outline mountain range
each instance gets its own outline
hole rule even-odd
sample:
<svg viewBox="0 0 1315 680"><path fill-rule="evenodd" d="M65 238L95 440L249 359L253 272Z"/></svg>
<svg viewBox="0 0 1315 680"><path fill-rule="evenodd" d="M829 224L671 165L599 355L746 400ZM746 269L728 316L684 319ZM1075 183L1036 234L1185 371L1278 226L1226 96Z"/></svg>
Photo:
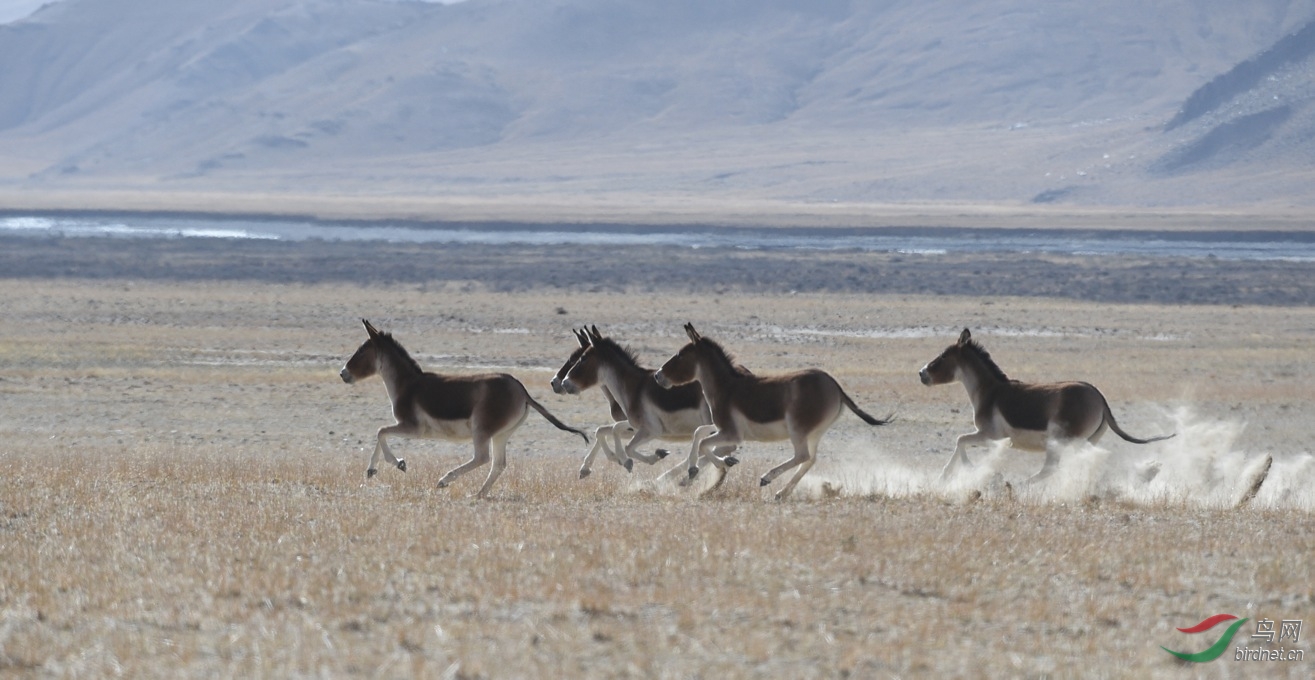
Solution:
<svg viewBox="0 0 1315 680"><path fill-rule="evenodd" d="M1315 202L1315 0L1181 0L1086 3L1033 0L467 0L453 4L377 0L62 0L0 30L0 207L332 212L427 217L583 219L642 214L717 218L719 212L834 215L837 221L864 222L883 210L936 206L946 215L957 211L1181 211L1304 216Z"/></svg>

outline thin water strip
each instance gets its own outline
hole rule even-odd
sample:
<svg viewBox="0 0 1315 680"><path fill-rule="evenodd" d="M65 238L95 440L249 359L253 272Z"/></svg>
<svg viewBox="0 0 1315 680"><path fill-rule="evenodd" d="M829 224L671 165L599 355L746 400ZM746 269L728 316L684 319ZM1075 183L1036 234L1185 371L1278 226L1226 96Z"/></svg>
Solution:
<svg viewBox="0 0 1315 680"><path fill-rule="evenodd" d="M87 238L162 238L339 242L362 241L422 244L637 246L661 246L750 250L854 250L917 256L986 253L1025 253L1067 255L1121 255L1305 262L1315 261L1315 232L1136 232L1119 230L1005 229L879 229L666 227L662 228L621 225L467 225L388 223L342 223L287 219L234 219L210 217L12 215L0 217L0 236Z"/></svg>

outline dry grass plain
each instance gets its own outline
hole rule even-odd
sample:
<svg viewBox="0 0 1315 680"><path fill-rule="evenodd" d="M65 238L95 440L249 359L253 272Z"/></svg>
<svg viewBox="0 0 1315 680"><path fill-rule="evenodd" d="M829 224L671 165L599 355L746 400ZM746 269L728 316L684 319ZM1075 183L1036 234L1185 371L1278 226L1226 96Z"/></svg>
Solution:
<svg viewBox="0 0 1315 680"><path fill-rule="evenodd" d="M754 293L493 292L481 286L46 279L5 279L0 319L0 675L91 677L1120 677L1310 677L1315 658L1305 629L1300 662L1177 662L1159 646L1196 652L1210 643L1173 631L1219 612L1274 619L1315 619L1310 438L1315 408L1314 308L1096 304L1048 299ZM655 365L681 344L680 324L688 319L762 373L816 365L833 372L859 404L875 414L898 412L898 422L875 430L846 415L822 443L820 460L794 498L777 504L756 478L788 453L782 444L749 444L722 489L700 498L656 483L660 469L596 463L592 478L577 480L581 443L532 415L509 446L510 465L487 502L468 501L483 471L438 491L437 477L470 455L466 445L398 440L410 472L386 469L367 483L363 475L376 428L392 421L382 383L342 384L336 370L362 339L361 316L392 332L429 371L510 371L561 419L582 427L603 424L601 395L553 396L546 381L572 347L571 326L594 322ZM1178 428L1178 439L1143 449L1110 438L1107 451L1080 451L1053 485L1009 498L984 475L947 488L932 482L969 420L962 387L924 388L915 371L967 325L1014 378L1087 379L1104 389L1125 429L1145 435ZM1040 466L1038 454L978 452L973 460L1015 482ZM1276 459L1270 479L1250 507L1233 509L1243 473L1266 452ZM1166 466L1152 486L1131 488L1124 473L1150 457ZM970 485L987 493L970 502Z"/></svg>

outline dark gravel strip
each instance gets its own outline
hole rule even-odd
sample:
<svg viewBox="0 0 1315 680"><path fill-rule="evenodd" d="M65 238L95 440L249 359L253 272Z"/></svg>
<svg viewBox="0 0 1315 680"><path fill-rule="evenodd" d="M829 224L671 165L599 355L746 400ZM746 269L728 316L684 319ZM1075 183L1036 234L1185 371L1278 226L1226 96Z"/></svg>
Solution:
<svg viewBox="0 0 1315 680"><path fill-rule="evenodd" d="M157 239L0 237L0 278L129 279L195 281L251 280L278 283L353 282L363 284L470 282L509 291L548 287L577 290L823 292L1049 297L1108 302L1297 306L1315 304L1315 265L1301 262L1022 254L908 255L854 251L787 251L660 247L395 244L376 242L288 242L182 238Z"/></svg>

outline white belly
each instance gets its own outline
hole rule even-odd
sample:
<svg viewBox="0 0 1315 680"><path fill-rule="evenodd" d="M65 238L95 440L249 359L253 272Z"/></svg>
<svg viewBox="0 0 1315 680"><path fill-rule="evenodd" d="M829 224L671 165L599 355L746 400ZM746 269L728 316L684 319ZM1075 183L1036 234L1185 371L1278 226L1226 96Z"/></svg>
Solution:
<svg viewBox="0 0 1315 680"><path fill-rule="evenodd" d="M465 441L472 439L472 431L468 420L442 420L436 419L426 414L420 413L417 418L417 423L420 429L420 436L426 438Z"/></svg>
<svg viewBox="0 0 1315 680"><path fill-rule="evenodd" d="M765 423L760 423L750 420L737 412L733 419L735 430L742 440L766 442L784 440L789 438L788 428L784 420Z"/></svg>
<svg viewBox="0 0 1315 680"><path fill-rule="evenodd" d="M704 424L699 411L694 409L689 409L671 413L661 413L650 422L645 424L654 432L655 437L675 440L688 439L698 427Z"/></svg>
<svg viewBox="0 0 1315 680"><path fill-rule="evenodd" d="M1042 451L1046 450L1047 432L1043 431L1017 429L1010 426L998 413L994 418L992 424L998 435L995 439L1008 438L1013 448L1032 451Z"/></svg>

